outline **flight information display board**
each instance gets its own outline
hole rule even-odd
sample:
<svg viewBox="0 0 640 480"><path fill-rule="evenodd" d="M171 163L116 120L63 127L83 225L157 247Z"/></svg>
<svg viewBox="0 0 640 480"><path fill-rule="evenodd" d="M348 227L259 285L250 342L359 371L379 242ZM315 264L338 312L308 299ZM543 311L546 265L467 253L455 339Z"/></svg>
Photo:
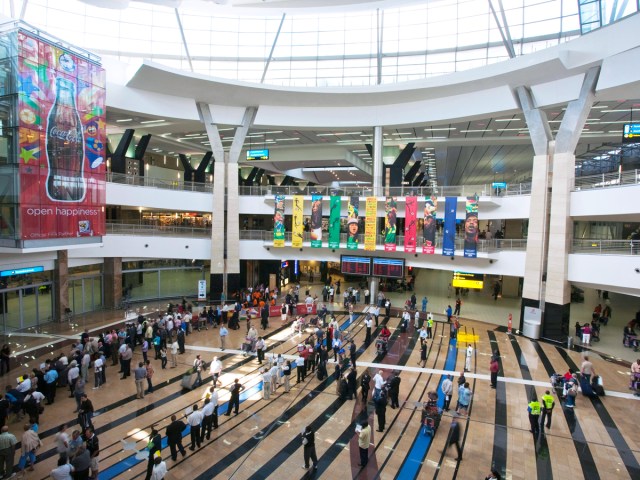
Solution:
<svg viewBox="0 0 640 480"><path fill-rule="evenodd" d="M636 124L623 124L623 134L622 143L640 143L640 123Z"/></svg>
<svg viewBox="0 0 640 480"><path fill-rule="evenodd" d="M352 256L346 255L341 255L341 273L349 275L371 276L371 258L369 257Z"/></svg>
<svg viewBox="0 0 640 480"><path fill-rule="evenodd" d="M454 271L452 285L454 288L483 289L484 274L479 274L469 273Z"/></svg>
<svg viewBox="0 0 640 480"><path fill-rule="evenodd" d="M404 278L404 269L405 263L404 259L396 259L373 257L373 276L396 278Z"/></svg>

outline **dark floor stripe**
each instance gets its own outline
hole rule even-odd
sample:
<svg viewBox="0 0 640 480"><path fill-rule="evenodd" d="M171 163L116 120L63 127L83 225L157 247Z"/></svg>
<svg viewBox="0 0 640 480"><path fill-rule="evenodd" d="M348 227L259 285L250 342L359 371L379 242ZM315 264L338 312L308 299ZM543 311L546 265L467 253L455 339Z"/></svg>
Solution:
<svg viewBox="0 0 640 480"><path fill-rule="evenodd" d="M605 427L625 466L631 478L636 479L640 478L640 466L634 454L629 447L623 436L618 429L614 421L606 409L600 398L590 398L593 406ZM579 371L580 369L571 358L564 349L560 347L556 347L557 350L572 370Z"/></svg>
<svg viewBox="0 0 640 480"><path fill-rule="evenodd" d="M597 480L600 478L596 465L585 436L577 419L571 409L563 408L559 398L557 402L562 412L569 427L577 454L579 458L584 478ZM549 359L543 350L537 342L531 342L549 378L555 371ZM545 432L545 427L541 425L541 432Z"/></svg>
<svg viewBox="0 0 640 480"><path fill-rule="evenodd" d="M492 457L492 468L497 469L506 479L506 468L508 457L508 453L507 414L507 409L506 386L505 382L498 381L496 388L496 396L494 418L494 433ZM498 355L498 360L499 366L498 377L504 377L504 373L500 351L496 336L493 331L487 331L490 342L492 351Z"/></svg>
<svg viewBox="0 0 640 480"><path fill-rule="evenodd" d="M539 435L536 440L534 435L534 441L536 457L537 475L538 480L551 480L553 476L551 465L549 448L545 435ZM522 377L526 380L532 380L532 378L526 360L518 343L513 335L509 335L510 340L517 360L518 360ZM527 393L528 402L538 398L535 389L532 385L525 386Z"/></svg>

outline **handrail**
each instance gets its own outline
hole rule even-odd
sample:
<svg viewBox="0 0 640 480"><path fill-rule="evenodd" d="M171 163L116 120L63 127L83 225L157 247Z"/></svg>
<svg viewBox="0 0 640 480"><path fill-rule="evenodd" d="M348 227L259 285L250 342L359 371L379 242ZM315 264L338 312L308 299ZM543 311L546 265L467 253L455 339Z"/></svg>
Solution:
<svg viewBox="0 0 640 480"><path fill-rule="evenodd" d="M202 237L211 237L211 227L207 228L197 227L187 227L167 225L168 226L139 224L111 223L106 224L107 235L132 235L155 236L179 236Z"/></svg>
<svg viewBox="0 0 640 480"><path fill-rule="evenodd" d="M585 254L616 255L636 255L640 254L640 240L611 240L589 239L574 239L572 244L570 253Z"/></svg>
<svg viewBox="0 0 640 480"><path fill-rule="evenodd" d="M596 188L617 187L627 185L640 184L640 170L636 169L627 171L606 173L575 178L574 187L573 191L577 191Z"/></svg>
<svg viewBox="0 0 640 480"><path fill-rule="evenodd" d="M181 180L169 180L150 177L129 175L119 173L107 172L107 182L136 186L175 190L209 193L213 192L213 184L208 182L204 183L196 182L192 182Z"/></svg>

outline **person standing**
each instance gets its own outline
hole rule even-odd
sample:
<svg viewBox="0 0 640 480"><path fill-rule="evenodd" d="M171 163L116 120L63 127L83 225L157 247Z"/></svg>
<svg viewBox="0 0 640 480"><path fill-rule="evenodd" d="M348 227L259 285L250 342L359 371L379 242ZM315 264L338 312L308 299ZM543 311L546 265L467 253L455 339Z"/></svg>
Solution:
<svg viewBox="0 0 640 480"><path fill-rule="evenodd" d="M101 357L100 353L96 353L94 357L95 358L94 363L94 379L95 381L93 389L99 389L102 384L103 370L104 366L104 362Z"/></svg>
<svg viewBox="0 0 640 480"><path fill-rule="evenodd" d="M453 312L451 305L448 305L445 311L445 313L447 317L447 322L451 322L451 319Z"/></svg>
<svg viewBox="0 0 640 480"><path fill-rule="evenodd" d="M259 364L262 364L264 360L264 352L266 348L266 343L263 337L258 337L255 348L256 348L257 356L257 360Z"/></svg>
<svg viewBox="0 0 640 480"><path fill-rule="evenodd" d="M349 400L353 399L357 399L357 372L355 367L351 367L347 375L348 395Z"/></svg>
<svg viewBox="0 0 640 480"><path fill-rule="evenodd" d="M217 399L215 404L210 400L212 399L208 397L204 399L204 404L202 410L203 418L201 430L200 435L200 442L203 443L205 438L209 441L214 422L214 411L217 404Z"/></svg>
<svg viewBox="0 0 640 480"><path fill-rule="evenodd" d="M414 327L416 331L420 328L420 312L417 310L416 309L414 316Z"/></svg>
<svg viewBox="0 0 640 480"><path fill-rule="evenodd" d="M589 357L585 355L580 370L581 375L584 376L587 382L590 383L591 376L595 374L595 370L592 363L589 361Z"/></svg>
<svg viewBox="0 0 640 480"><path fill-rule="evenodd" d="M284 388L284 392L287 393L290 391L290 381L291 367L291 363L288 359L284 364L282 369L283 373Z"/></svg>
<svg viewBox="0 0 640 480"><path fill-rule="evenodd" d="M178 352L179 346L177 340L178 339L174 339L170 346L171 362L171 368L175 368L178 366L177 359Z"/></svg>
<svg viewBox="0 0 640 480"><path fill-rule="evenodd" d="M138 368L134 369L134 377L136 389L136 398L140 399L144 399L144 383L147 375L147 371L142 362L139 361Z"/></svg>
<svg viewBox="0 0 640 480"><path fill-rule="evenodd" d="M197 355L195 360L194 361L193 365L196 375L196 379L194 382L193 387L199 387L202 383L202 376L201 378L202 371L204 367L204 363L200 355Z"/></svg>
<svg viewBox="0 0 640 480"><path fill-rule="evenodd" d="M433 319L433 315L430 313L428 313L427 318L427 338L432 338Z"/></svg>
<svg viewBox="0 0 640 480"><path fill-rule="evenodd" d="M498 355L494 352L494 354L491 358L490 364L491 386L494 390L497 386L497 381L499 369Z"/></svg>
<svg viewBox="0 0 640 480"><path fill-rule="evenodd" d="M471 344L470 343L467 347L466 353L465 364L465 371L470 372L473 354L473 350L474 350Z"/></svg>
<svg viewBox="0 0 640 480"><path fill-rule="evenodd" d="M386 389L382 389L379 395L374 399L375 411L378 421L378 432L383 432L385 427L386 419L387 394Z"/></svg>
<svg viewBox="0 0 640 480"><path fill-rule="evenodd" d="M191 443L189 449L194 452L196 445L199 449L201 446L201 442L200 435L203 416L202 412L198 410L198 405L194 404L192 408L192 412L187 418L187 422L190 427L190 435Z"/></svg>
<svg viewBox="0 0 640 480"><path fill-rule="evenodd" d="M2 427L0 435L0 478L10 478L13 474L15 450L15 446L17 443L17 438L13 434L9 432L9 427L6 425Z"/></svg>
<svg viewBox="0 0 640 480"><path fill-rule="evenodd" d="M373 377L374 385L374 391L373 395L374 399L380 395L382 391L383 386L385 385L385 381L382 376L383 371L379 370L377 374Z"/></svg>
<svg viewBox="0 0 640 480"><path fill-rule="evenodd" d="M120 355L122 363L122 369L123 371L121 379L124 379L130 376L131 372L131 362L133 353L129 344L125 342L124 348Z"/></svg>
<svg viewBox="0 0 640 480"><path fill-rule="evenodd" d="M425 368L427 359L427 341L421 338L421 339L420 362L419 360L418 364L423 368Z"/></svg>
<svg viewBox="0 0 640 480"><path fill-rule="evenodd" d="M428 300L426 296L424 296L422 300L422 312L425 313L427 312L427 308Z"/></svg>
<svg viewBox="0 0 640 480"><path fill-rule="evenodd" d="M391 403L391 409L399 408L399 399L398 401L399 393L399 389L401 380L397 372L392 375L392 377L389 382L389 396Z"/></svg>
<svg viewBox="0 0 640 480"><path fill-rule="evenodd" d="M371 333L372 323L371 314L368 314L364 321L366 332L365 341L365 345L369 345L371 341Z"/></svg>
<svg viewBox="0 0 640 480"><path fill-rule="evenodd" d="M541 398L541 409L540 424L540 428L543 429L545 422L546 417L546 428L550 430L552 416L552 412L555 405L554 399L549 390L546 390L544 395Z"/></svg>
<svg viewBox="0 0 640 480"><path fill-rule="evenodd" d="M262 381L263 399L269 401L271 392L271 374L269 368L262 368L261 372L263 383Z"/></svg>
<svg viewBox="0 0 640 480"><path fill-rule="evenodd" d="M161 458L161 448L162 450L161 436L158 431L153 427L150 436L150 440L148 444L148 462L145 480L151 480L151 476L153 471L154 465L154 461L156 457L156 451Z"/></svg>
<svg viewBox="0 0 640 480"><path fill-rule="evenodd" d="M356 345L354 340L351 340L349 346L349 353L351 365L354 369L356 366L357 350Z"/></svg>
<svg viewBox="0 0 640 480"><path fill-rule="evenodd" d="M221 324L219 331L221 346L221 350L224 351L225 347L226 339L228 335L228 331L225 325Z"/></svg>
<svg viewBox="0 0 640 480"><path fill-rule="evenodd" d="M461 299L458 297L455 302L455 308L453 314L453 315L458 316L460 315L461 303Z"/></svg>
<svg viewBox="0 0 640 480"><path fill-rule="evenodd" d="M540 431L539 429L541 409L541 406L537 398L533 398L531 402L528 405L528 415L530 423L531 429L530 427L530 432L538 435Z"/></svg>
<svg viewBox="0 0 640 480"><path fill-rule="evenodd" d="M152 473L150 480L164 480L165 476L168 472L167 469L166 464L163 460L162 457L158 456L159 457L155 457L154 462Z"/></svg>
<svg viewBox="0 0 640 480"><path fill-rule="evenodd" d="M371 378L368 372L368 370L366 370L361 378L361 395L362 401L365 405L368 399L368 394L370 387Z"/></svg>
<svg viewBox="0 0 640 480"><path fill-rule="evenodd" d="M312 464L313 470L317 470L317 465L318 461L315 448L315 433L310 426L307 425L302 433L303 452L304 458L304 464L303 469L310 469L309 461L311 460Z"/></svg>
<svg viewBox="0 0 640 480"><path fill-rule="evenodd" d="M358 437L358 442L360 458L360 462L357 466L364 467L368 464L368 453L370 442L371 434L371 430L369 424L367 420L363 420L360 424L361 429L359 430Z"/></svg>
<svg viewBox="0 0 640 480"><path fill-rule="evenodd" d="M239 383L239 379L236 378L230 388L230 392L231 394L229 402L227 411L225 415L230 416L232 408L235 408L234 414L239 415L239 397L240 393L245 387Z"/></svg>
<svg viewBox="0 0 640 480"><path fill-rule="evenodd" d="M146 366L145 364L146 372L146 376L147 386L148 388L146 393L150 394L153 393L153 387L152 378L154 374L154 370L151 364L150 360L146 360Z"/></svg>
<svg viewBox="0 0 640 480"><path fill-rule="evenodd" d="M467 415L468 409L472 395L469 383L465 382L459 389L458 394L458 406L457 413L461 415Z"/></svg>
<svg viewBox="0 0 640 480"><path fill-rule="evenodd" d="M223 367L222 363L216 355L213 359L210 365L210 373L212 376L212 382L213 386L218 386L219 381L219 377L222 371Z"/></svg>
<svg viewBox="0 0 640 480"><path fill-rule="evenodd" d="M4 374L9 372L10 366L11 349L8 344L4 344L0 350L0 376L3 376Z"/></svg>
<svg viewBox="0 0 640 480"><path fill-rule="evenodd" d="M176 415L171 415L171 423L166 428L166 433L167 441L171 454L172 461L177 461L177 453L179 450L183 457L186 457L186 452L182 444L182 433L186 428L186 424L180 420L177 420Z"/></svg>
<svg viewBox="0 0 640 480"><path fill-rule="evenodd" d="M460 427L459 423L458 418L454 416L451 423L449 435L447 443L446 450L452 445L455 445L458 453L457 461L462 461L462 450L459 443L460 437Z"/></svg>

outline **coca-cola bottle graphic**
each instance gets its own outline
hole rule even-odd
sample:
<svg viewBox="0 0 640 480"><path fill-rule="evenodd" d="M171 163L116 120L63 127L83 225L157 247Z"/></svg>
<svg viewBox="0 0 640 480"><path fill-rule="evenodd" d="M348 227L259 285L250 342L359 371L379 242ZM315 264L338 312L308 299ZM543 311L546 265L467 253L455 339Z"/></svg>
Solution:
<svg viewBox="0 0 640 480"><path fill-rule="evenodd" d="M48 197L53 201L66 202L78 202L83 200L86 194L86 184L84 176L84 151L81 121L76 106L74 81L59 76L56 80L56 100L49 113L46 137L46 148L48 164L48 174L46 188Z"/></svg>

